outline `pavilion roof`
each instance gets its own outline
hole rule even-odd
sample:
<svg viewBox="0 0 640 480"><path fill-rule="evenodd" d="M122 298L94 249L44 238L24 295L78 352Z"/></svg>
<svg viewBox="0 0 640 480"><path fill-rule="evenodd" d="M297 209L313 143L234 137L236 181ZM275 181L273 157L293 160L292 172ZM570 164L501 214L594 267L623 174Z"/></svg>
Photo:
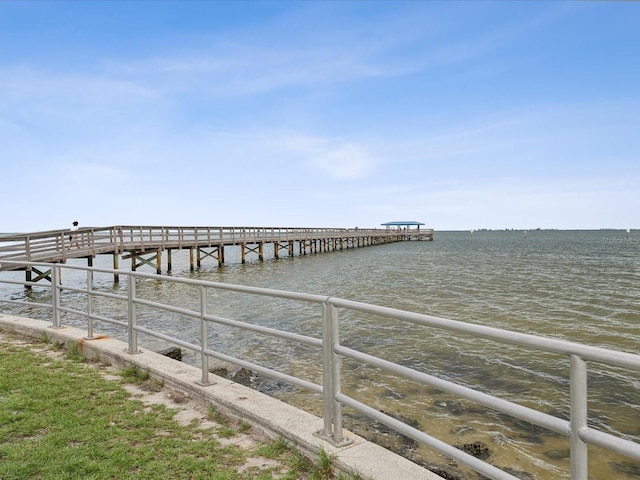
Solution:
<svg viewBox="0 0 640 480"><path fill-rule="evenodd" d="M390 222L383 223L380 225L385 226L418 226L423 225L425 224L420 222L414 221L392 221Z"/></svg>

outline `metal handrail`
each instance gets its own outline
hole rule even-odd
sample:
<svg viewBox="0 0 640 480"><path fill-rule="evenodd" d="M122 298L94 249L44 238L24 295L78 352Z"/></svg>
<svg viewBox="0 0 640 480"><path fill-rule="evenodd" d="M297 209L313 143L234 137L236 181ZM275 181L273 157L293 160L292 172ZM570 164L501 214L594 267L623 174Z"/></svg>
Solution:
<svg viewBox="0 0 640 480"><path fill-rule="evenodd" d="M144 333L201 354L201 384L209 384L208 358L225 360L323 395L324 413L324 428L318 435L340 446L350 443L342 434L342 406L348 406L449 457L466 465L489 478L497 480L518 480L514 476L352 398L341 392L340 358L349 358L455 395L542 427L570 438L571 480L583 479L588 477L587 446L591 444L640 461L640 444L588 426L587 395L587 361L640 371L640 355L457 321L327 296L158 275L140 272L70 265L7 261L20 266L46 266L52 270L52 300L49 304L4 300L0 303L23 304L52 309L53 327L60 327L60 312L72 313L86 318L90 338L95 319L127 328L129 354L138 353L137 333ZM570 421L524 406L340 345L338 309L357 311L499 342L567 356L570 360ZM322 351L323 372L322 386L245 360L232 357L213 350L208 344L207 327L210 323L227 325L315 347ZM323 328L322 338L316 338L210 314L206 310L207 290L222 290L320 305ZM200 346L193 344L136 324L136 307L142 305L189 317L201 322ZM199 287L200 308L190 309L141 298L136 295L136 283L140 279L179 283ZM127 321L96 316L92 308L92 297L101 297L127 302ZM93 290L93 273L119 274L128 277L126 296ZM61 270L87 271L87 285L84 289L60 284ZM62 290L84 293L87 298L87 311L80 311L61 304ZM0 278L0 284L19 284L35 286L33 282Z"/></svg>

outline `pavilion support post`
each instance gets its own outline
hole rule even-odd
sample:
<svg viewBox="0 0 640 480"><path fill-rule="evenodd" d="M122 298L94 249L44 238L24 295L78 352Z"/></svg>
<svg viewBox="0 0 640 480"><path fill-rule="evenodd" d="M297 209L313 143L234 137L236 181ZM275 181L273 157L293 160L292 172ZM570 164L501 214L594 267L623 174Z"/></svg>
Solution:
<svg viewBox="0 0 640 480"><path fill-rule="evenodd" d="M162 273L161 269L162 251L163 250L158 250L157 253L156 258L157 262L156 271L159 276Z"/></svg>
<svg viewBox="0 0 640 480"><path fill-rule="evenodd" d="M240 246L241 250L241 262L242 264L246 263L246 259L245 244L241 244Z"/></svg>
<svg viewBox="0 0 640 480"><path fill-rule="evenodd" d="M289 242L288 251L290 257L294 257L294 243L291 239Z"/></svg>
<svg viewBox="0 0 640 480"><path fill-rule="evenodd" d="M170 272L171 272L172 268L172 249L169 248L167 251L167 271Z"/></svg>
<svg viewBox="0 0 640 480"><path fill-rule="evenodd" d="M200 268L201 266L201 258L202 260L201 253L202 253L200 248L197 248L197 254L196 252L197 260L197 267Z"/></svg>
<svg viewBox="0 0 640 480"><path fill-rule="evenodd" d="M259 261L264 261L264 242L260 242L258 245L258 253Z"/></svg>
<svg viewBox="0 0 640 480"><path fill-rule="evenodd" d="M273 242L274 257L275 259L279 259L279 243L277 242Z"/></svg>
<svg viewBox="0 0 640 480"><path fill-rule="evenodd" d="M190 271L194 271L195 270L194 261L194 250L191 246L189 249Z"/></svg>

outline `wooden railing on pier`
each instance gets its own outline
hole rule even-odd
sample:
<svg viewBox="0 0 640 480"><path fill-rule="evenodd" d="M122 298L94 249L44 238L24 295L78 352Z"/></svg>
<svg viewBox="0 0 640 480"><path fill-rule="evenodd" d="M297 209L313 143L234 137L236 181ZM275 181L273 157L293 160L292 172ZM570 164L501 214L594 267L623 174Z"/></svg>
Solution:
<svg viewBox="0 0 640 480"><path fill-rule="evenodd" d="M214 249L219 265L224 263L224 246L237 245L241 247L243 263L245 258L245 250L257 253L262 260L262 248L264 244L273 244L274 256L278 257L279 250L286 249L290 256L294 255L294 244L298 246L300 255L309 252L327 251L415 239L433 239L433 230L360 229L328 228L248 227L113 226L97 228L83 228L73 232L68 229L0 236L0 270L13 270L21 268L5 262L10 261L24 261L50 263L62 263L71 258L91 258L103 254L123 255L123 258L137 258L146 253L155 253L159 256L161 251L176 249L189 249L199 252L204 248ZM158 258L157 266L159 271L160 263Z"/></svg>

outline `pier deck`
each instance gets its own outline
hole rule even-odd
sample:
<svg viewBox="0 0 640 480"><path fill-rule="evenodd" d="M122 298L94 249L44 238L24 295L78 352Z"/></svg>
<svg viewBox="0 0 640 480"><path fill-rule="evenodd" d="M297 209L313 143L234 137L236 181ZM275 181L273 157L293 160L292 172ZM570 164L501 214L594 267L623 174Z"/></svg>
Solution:
<svg viewBox="0 0 640 480"><path fill-rule="evenodd" d="M243 264L247 253L254 253L263 261L265 244L272 244L274 257L278 258L281 250L285 250L288 256L303 255L400 241L433 239L433 230L408 231L376 229L249 227L177 227L155 226L112 226L96 228L83 228L73 232L67 229L4 236L0 236L0 271L25 269L7 261L18 261L53 263L63 263L72 258L87 258L89 262L98 255L109 254L114 255L114 268L118 268L118 258L131 259L133 271L142 264L153 265L160 274L162 267L162 252L168 251L167 270L171 270L171 250L190 249L190 267L194 268L194 253L196 253L198 267L203 257L214 257L221 267L224 263L224 246L239 246Z"/></svg>

